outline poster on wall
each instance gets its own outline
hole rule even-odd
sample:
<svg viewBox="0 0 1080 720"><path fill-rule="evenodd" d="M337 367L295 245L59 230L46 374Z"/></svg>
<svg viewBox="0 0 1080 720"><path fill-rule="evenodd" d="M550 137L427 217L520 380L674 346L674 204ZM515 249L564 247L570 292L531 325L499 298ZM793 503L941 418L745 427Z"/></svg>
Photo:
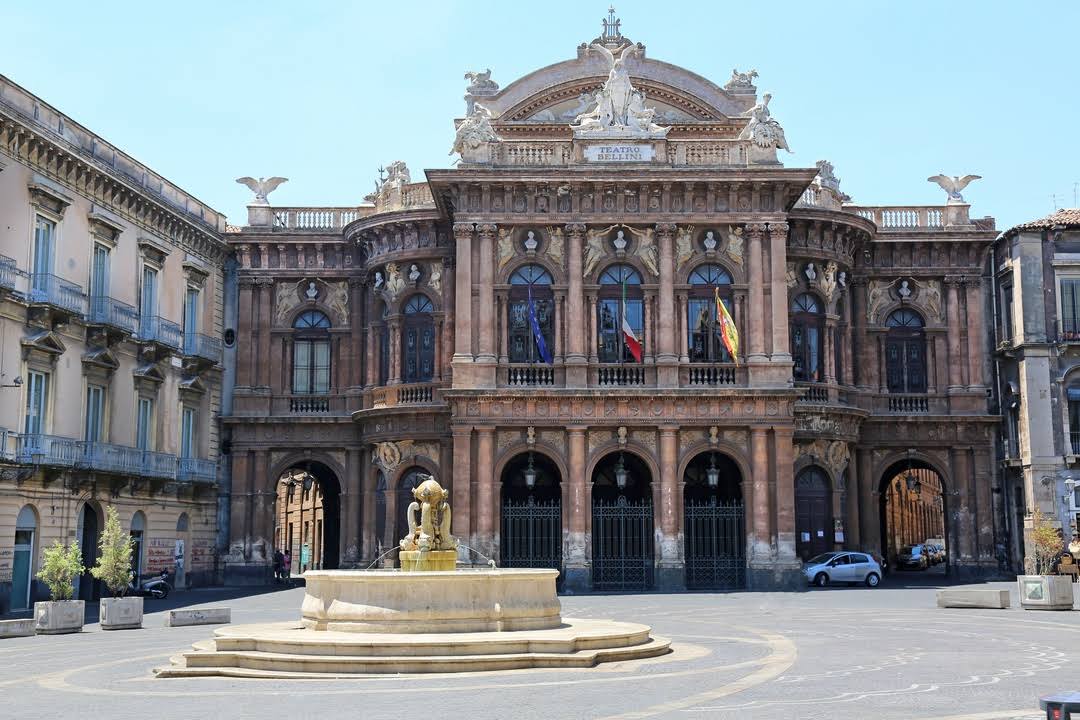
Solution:
<svg viewBox="0 0 1080 720"><path fill-rule="evenodd" d="M174 563L175 539L171 538L151 538L147 545L147 572L154 574L167 570L173 571Z"/></svg>

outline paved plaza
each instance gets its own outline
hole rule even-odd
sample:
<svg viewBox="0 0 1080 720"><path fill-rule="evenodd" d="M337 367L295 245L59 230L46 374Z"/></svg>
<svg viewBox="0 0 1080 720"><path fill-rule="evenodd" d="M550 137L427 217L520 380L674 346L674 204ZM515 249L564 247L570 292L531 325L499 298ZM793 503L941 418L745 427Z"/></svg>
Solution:
<svg viewBox="0 0 1080 720"><path fill-rule="evenodd" d="M171 655L212 634L213 627L167 628L151 600L143 630L104 633L89 624L81 635L22 638L0 641L0 685L7 717L303 718L326 717L393 718L430 717L553 719L572 718L854 718L982 720L1039 718L1038 695L1075 686L1073 669L1080 660L1080 614L936 609L933 586L904 586L894 577L881 589L835 588L798 593L590 595L562 597L564 616L620 619L650 623L656 634L673 639L674 653L657 659L602 665L589 670L543 670L299 680L154 679L151 669L166 664ZM221 590L191 592L176 598L194 605L230 604L235 624L298 619L302 587L221 601Z"/></svg>

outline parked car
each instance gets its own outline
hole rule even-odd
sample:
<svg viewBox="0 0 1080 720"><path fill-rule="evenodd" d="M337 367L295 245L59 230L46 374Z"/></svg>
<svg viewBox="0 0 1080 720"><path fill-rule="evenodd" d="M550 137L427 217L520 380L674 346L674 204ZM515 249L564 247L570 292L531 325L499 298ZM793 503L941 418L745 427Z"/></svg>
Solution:
<svg viewBox="0 0 1080 720"><path fill-rule="evenodd" d="M931 557L933 564L939 564L945 562L946 556L944 546L936 544L931 546L932 548L932 552Z"/></svg>
<svg viewBox="0 0 1080 720"><path fill-rule="evenodd" d="M897 565L898 569L913 569L924 570L928 569L930 563L928 549L923 545L909 545L902 548L897 557Z"/></svg>
<svg viewBox="0 0 1080 720"><path fill-rule="evenodd" d="M869 554L859 552L835 551L822 554L808 561L804 566L803 571L808 583L823 587L831 583L864 583L869 587L878 587L883 573L881 565Z"/></svg>

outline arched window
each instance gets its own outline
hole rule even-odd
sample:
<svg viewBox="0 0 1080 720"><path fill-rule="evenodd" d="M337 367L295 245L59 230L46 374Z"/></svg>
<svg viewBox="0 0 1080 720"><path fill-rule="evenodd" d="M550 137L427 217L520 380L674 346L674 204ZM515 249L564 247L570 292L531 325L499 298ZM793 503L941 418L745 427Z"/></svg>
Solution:
<svg viewBox="0 0 1080 720"><path fill-rule="evenodd" d="M434 321L431 314L434 308L429 298L421 294L410 296L403 307L404 321L402 328L402 379L405 383L430 381L434 375L435 337Z"/></svg>
<svg viewBox="0 0 1080 720"><path fill-rule="evenodd" d="M914 311L904 307L891 313L886 320L887 332L885 345L887 386L890 393L926 393L925 332L923 318Z"/></svg>
<svg viewBox="0 0 1080 720"><path fill-rule="evenodd" d="M329 329L331 325L329 319L324 313L314 310L309 310L300 314L294 322L293 357L293 392L297 394L320 394L329 392L330 380L330 352Z"/></svg>
<svg viewBox="0 0 1080 720"><path fill-rule="evenodd" d="M689 334L689 353L691 362L733 362L730 354L723 343L717 316L715 301L716 289L719 289L721 300L734 319L735 312L731 289L732 279L730 274L720 265L706 264L696 268L689 276L690 288L687 309L687 326Z"/></svg>
<svg viewBox="0 0 1080 720"><path fill-rule="evenodd" d="M598 360L603 363L637 363L623 331L623 317L640 346L644 346L643 294L640 274L631 266L619 264L608 267L600 276L600 288L598 296Z"/></svg>
<svg viewBox="0 0 1080 720"><path fill-rule="evenodd" d="M508 355L510 362L517 363L546 362L536 334L533 329L530 312L530 300L544 346L550 358L554 353L554 297L551 287L553 280L549 272L540 265L530 264L519 268L510 276L508 331Z"/></svg>
<svg viewBox="0 0 1080 720"><path fill-rule="evenodd" d="M796 297L790 306L791 352L794 364L793 376L796 381L813 382L820 382L823 378L822 346L823 320L822 308L817 298L812 295L804 293Z"/></svg>

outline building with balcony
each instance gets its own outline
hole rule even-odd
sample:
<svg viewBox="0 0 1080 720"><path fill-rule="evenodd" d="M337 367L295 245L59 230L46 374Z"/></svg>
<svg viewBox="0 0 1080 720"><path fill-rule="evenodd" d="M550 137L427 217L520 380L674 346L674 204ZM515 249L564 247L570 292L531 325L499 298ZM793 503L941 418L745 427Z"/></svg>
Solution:
<svg viewBox="0 0 1080 720"><path fill-rule="evenodd" d="M0 77L0 530L0 612L27 607L47 592L33 576L40 568L42 549L56 540L81 542L86 566L93 565L105 504L114 504L138 545L133 569L143 574L168 568L180 586L210 582L214 579L219 487L219 416L222 400L221 336L223 312L224 217L7 78ZM79 597L92 599L98 591L88 574L79 580Z"/></svg>
<svg viewBox="0 0 1080 720"><path fill-rule="evenodd" d="M950 573L976 575L997 571L996 546L1005 537L995 463L998 419L992 399L990 247L996 235L993 218L975 219L955 188L940 207L861 207L841 191L831 164L785 167L786 135L748 73L735 73L723 85L647 55L610 17L602 35L567 59L500 87L487 73L472 77L453 147L461 162L414 179L403 161L391 164L363 205L337 208L273 207L259 191L244 224L224 233L237 262L237 313L228 320L245 352L225 351L236 377L232 412L222 419L233 450L229 562L236 579L266 577L290 486L299 475L319 483L323 568L392 562L417 474L432 473L450 490L462 562L557 566L570 589L784 588L798 585L800 560L841 546L888 554L917 527L944 531Z"/></svg>
<svg viewBox="0 0 1080 720"><path fill-rule="evenodd" d="M1076 530L1080 498L1077 487L1080 478L1080 276L1080 209L1061 209L1048 216L1013 227L1001 235L994 247L995 316L994 343L1002 406L1003 488L1011 551L1023 558L1023 535L1031 529L1032 511L1038 508L1044 516L1061 528L1067 541Z"/></svg>

